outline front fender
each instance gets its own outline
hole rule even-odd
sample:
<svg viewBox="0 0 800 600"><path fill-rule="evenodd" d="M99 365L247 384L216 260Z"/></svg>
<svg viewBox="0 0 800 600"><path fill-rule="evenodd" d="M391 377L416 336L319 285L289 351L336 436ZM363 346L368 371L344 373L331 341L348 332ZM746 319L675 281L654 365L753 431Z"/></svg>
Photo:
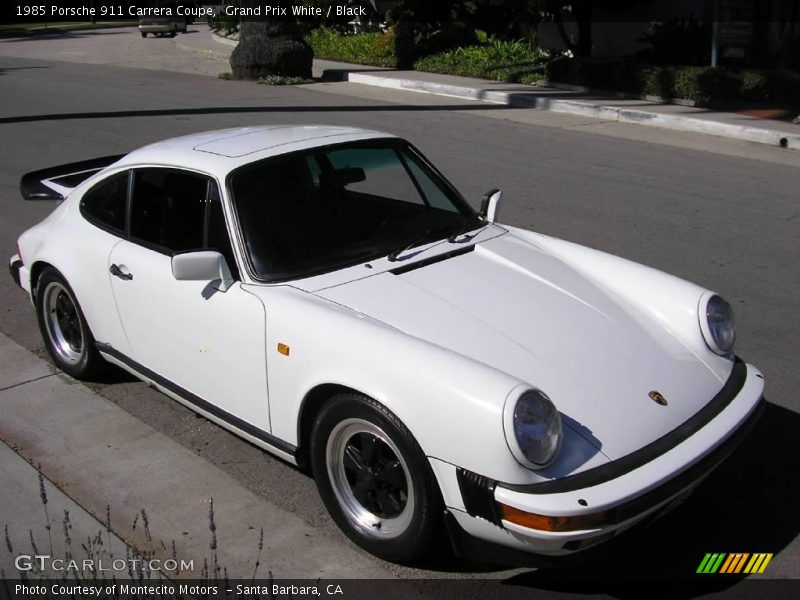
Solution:
<svg viewBox="0 0 800 600"><path fill-rule="evenodd" d="M289 286L246 286L263 300L267 314L267 358L272 434L298 446L298 420L302 402L309 391L322 384L336 384L357 390L382 403L408 427L428 456L506 481L530 481L532 473L517 463L508 449L503 432L503 404L510 391L524 382L498 370L404 333L358 313ZM288 355L277 352L278 344L289 346Z"/></svg>
<svg viewBox="0 0 800 600"><path fill-rule="evenodd" d="M550 253L593 282L622 304L636 308L627 312L634 318L646 319L646 327L655 324L677 340L722 381L726 380L733 367L732 361L711 351L705 343L698 318L698 308L701 298L708 292L705 288L677 277L635 262L578 244L513 227L506 227L515 235Z"/></svg>

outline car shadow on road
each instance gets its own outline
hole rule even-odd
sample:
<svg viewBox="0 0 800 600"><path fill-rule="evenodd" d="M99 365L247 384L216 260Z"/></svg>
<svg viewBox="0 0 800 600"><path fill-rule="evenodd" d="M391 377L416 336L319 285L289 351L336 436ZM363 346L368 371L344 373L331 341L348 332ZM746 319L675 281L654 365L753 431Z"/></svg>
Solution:
<svg viewBox="0 0 800 600"><path fill-rule="evenodd" d="M34 69L47 69L51 68L50 66L41 65L37 66L13 67L0 67L0 75L2 75L9 71L27 70Z"/></svg>
<svg viewBox="0 0 800 600"><path fill-rule="evenodd" d="M671 589L670 598L693 598L710 592L723 592L745 578L737 575L697 575L696 571L705 554L711 552L765 552L778 555L800 532L800 513L797 509L800 495L800 455L797 451L797 441L800 437L800 415L775 404L768 403L762 418L750 435L733 454L703 482L686 503L648 527L635 529L609 545L598 560L565 568L524 573L505 580L504 584L571 593L604 593L621 598L630 597L630 578L661 580Z"/></svg>
<svg viewBox="0 0 800 600"><path fill-rule="evenodd" d="M128 27L121 28L100 29L90 29L70 30L64 31L56 28L46 29L39 29L34 31L22 29L12 29L0 31L0 39L10 42L20 42L38 40L53 40L78 39L82 36L116 35L129 33Z"/></svg>
<svg viewBox="0 0 800 600"><path fill-rule="evenodd" d="M127 118L136 117L185 116L199 115L284 112L289 113L346 112L411 112L434 111L459 111L482 110L515 109L515 107L496 104L409 105L391 104L375 105L329 106L232 106L189 108L159 109L62 113L5 117L0 118L0 124L4 124L79 119Z"/></svg>

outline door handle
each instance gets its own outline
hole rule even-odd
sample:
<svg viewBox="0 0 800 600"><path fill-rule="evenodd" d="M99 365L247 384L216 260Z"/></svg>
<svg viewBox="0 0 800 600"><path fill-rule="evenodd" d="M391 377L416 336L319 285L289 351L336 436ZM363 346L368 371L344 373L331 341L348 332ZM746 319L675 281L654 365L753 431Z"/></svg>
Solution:
<svg viewBox="0 0 800 600"><path fill-rule="evenodd" d="M116 264L112 264L109 270L111 274L121 279L126 280L132 280L134 276L130 273L126 273Z"/></svg>

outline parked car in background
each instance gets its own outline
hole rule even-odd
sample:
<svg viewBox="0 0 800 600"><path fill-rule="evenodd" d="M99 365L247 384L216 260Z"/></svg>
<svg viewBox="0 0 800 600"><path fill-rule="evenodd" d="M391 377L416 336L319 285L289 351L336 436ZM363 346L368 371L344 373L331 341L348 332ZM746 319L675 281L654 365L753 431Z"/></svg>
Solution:
<svg viewBox="0 0 800 600"><path fill-rule="evenodd" d="M155 36L162 36L167 35L174 38L178 32L186 33L187 29L187 18L179 16L149 16L140 18L138 28L142 37L146 38L149 33Z"/></svg>

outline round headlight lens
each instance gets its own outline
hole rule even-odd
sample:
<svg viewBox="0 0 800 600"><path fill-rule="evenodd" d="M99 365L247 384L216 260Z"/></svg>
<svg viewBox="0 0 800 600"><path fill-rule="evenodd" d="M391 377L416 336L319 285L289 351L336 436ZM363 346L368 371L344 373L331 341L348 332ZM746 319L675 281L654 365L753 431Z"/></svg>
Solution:
<svg viewBox="0 0 800 600"><path fill-rule="evenodd" d="M543 392L536 390L531 390L522 394L517 401L513 413L513 429L515 438L519 448L527 459L536 467L542 467L548 465L555 457L560 447L562 432L562 428L560 416L551 400Z"/></svg>
<svg viewBox="0 0 800 600"><path fill-rule="evenodd" d="M717 294L710 297L706 306L706 316L711 340L709 346L718 353L726 354L732 351L735 341L735 334L733 310L730 304Z"/></svg>

